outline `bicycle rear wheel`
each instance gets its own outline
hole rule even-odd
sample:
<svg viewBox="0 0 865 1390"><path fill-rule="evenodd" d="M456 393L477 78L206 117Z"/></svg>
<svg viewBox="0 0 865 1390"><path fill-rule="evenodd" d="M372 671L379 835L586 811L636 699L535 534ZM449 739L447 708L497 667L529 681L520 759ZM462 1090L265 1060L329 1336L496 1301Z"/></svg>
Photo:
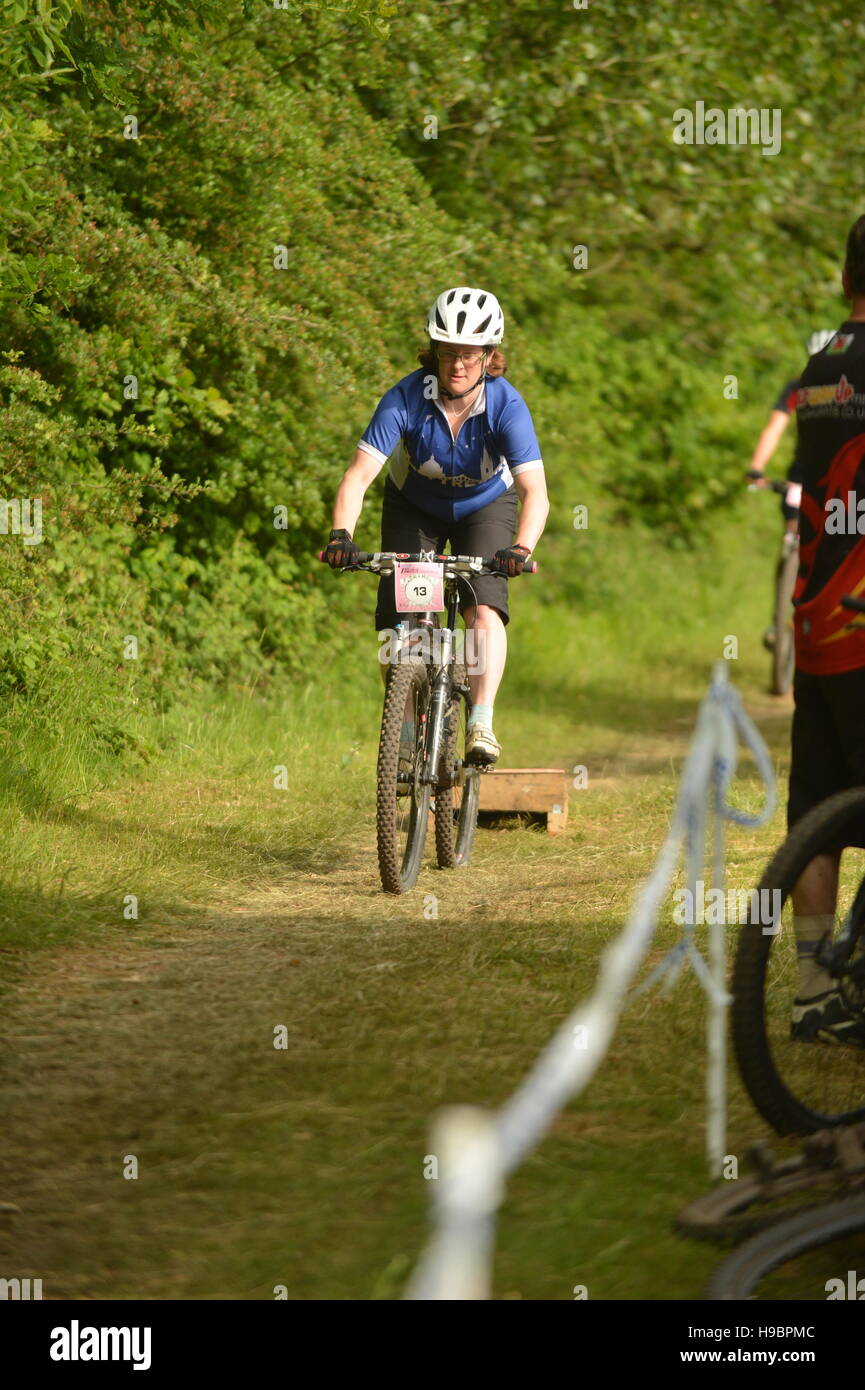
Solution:
<svg viewBox="0 0 865 1390"><path fill-rule="evenodd" d="M747 1089L759 1113L781 1134L805 1134L825 1127L853 1123L865 1117L865 1050L792 1040L790 1030L793 1001L799 993L799 972L790 896L802 872L817 854L840 850L838 914L841 921L852 906L865 872L865 851L857 846L865 841L865 788L856 788L827 799L799 821L768 866L759 886L762 907L771 906L777 931L766 930L768 913L764 910L742 927L733 974L732 1032L738 1066ZM865 945L859 924L858 952Z"/></svg>
<svg viewBox="0 0 865 1390"><path fill-rule="evenodd" d="M380 876L384 891L396 894L406 892L414 886L421 868L427 831L431 786L419 782L423 761L423 747L430 695L427 667L419 661L391 666L388 675L382 720L377 772L377 842ZM411 727L411 739L403 747L404 757L400 760L400 744L406 719Z"/></svg>
<svg viewBox="0 0 865 1390"><path fill-rule="evenodd" d="M783 695L789 691L793 678L795 661L792 602L799 563L799 546L794 544L785 549L779 561L776 585L776 598L774 618L775 638L772 656L772 694Z"/></svg>
<svg viewBox="0 0 865 1390"><path fill-rule="evenodd" d="M465 722L468 712L467 702L458 694L454 694L449 712L435 801L435 836L438 867L443 869L462 868L468 864L473 846L477 821L480 784L478 770L458 763L465 746ZM454 787L457 776L462 777L460 805L458 811L454 805ZM454 685L465 685L465 669L459 666L454 667Z"/></svg>
<svg viewBox="0 0 865 1390"><path fill-rule="evenodd" d="M754 1291L774 1270L779 1272L771 1290L767 1288L764 1295L774 1301L779 1298L825 1300L827 1296L827 1269L834 1276L843 1278L847 1270L847 1257L836 1259L821 1269L798 1263L797 1256L865 1231L865 1196L856 1196L803 1212L782 1221L747 1241L730 1255L715 1271L707 1288L706 1297L711 1300L740 1300L761 1296ZM795 1259L798 1264L784 1272L783 1267Z"/></svg>

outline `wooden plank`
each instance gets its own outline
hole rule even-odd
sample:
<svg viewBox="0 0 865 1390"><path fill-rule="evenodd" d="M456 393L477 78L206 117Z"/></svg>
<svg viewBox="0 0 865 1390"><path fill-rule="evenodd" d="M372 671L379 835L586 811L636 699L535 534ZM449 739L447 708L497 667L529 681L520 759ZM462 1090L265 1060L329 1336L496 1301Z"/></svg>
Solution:
<svg viewBox="0 0 865 1390"><path fill-rule="evenodd" d="M480 810L549 812L554 804L561 806L567 799L565 773L560 769L494 769L480 776Z"/></svg>
<svg viewBox="0 0 865 1390"><path fill-rule="evenodd" d="M568 809L568 788L566 775L562 769L538 768L520 769L493 769L480 775L480 789L479 810L506 813L529 812L546 815L547 834L555 835L566 829ZM457 787L454 791L454 804L459 805L460 791Z"/></svg>

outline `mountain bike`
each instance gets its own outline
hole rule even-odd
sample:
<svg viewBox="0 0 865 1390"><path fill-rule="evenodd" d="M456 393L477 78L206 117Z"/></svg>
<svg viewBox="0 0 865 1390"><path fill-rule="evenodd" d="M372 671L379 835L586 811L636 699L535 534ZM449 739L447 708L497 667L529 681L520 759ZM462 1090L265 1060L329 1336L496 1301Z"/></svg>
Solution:
<svg viewBox="0 0 865 1390"><path fill-rule="evenodd" d="M500 573L493 559L426 553L359 553L356 563L344 569L394 576L397 612L404 618L392 634L386 634L387 651L379 654L388 666L377 766L376 822L379 871L384 892L405 893L415 885L422 865L431 807L433 811L437 866L442 869L464 868L469 861L475 837L482 767L467 764L464 755L466 729L471 700L466 661L458 660L456 624L461 583L472 592L470 576L483 572ZM536 572L536 562L528 563L522 573ZM438 624L438 612L446 610L445 626ZM460 790L459 807L455 806L455 788Z"/></svg>
<svg viewBox="0 0 865 1390"><path fill-rule="evenodd" d="M743 1081L758 1111L781 1134L805 1134L830 1126L853 1124L865 1118L865 1049L793 1040L790 1034L792 1004L800 986L791 894L802 873L818 854L840 853L837 913L842 924L834 937L825 937L815 959L836 983L849 1013L865 1021L865 787L857 787L838 793L819 804L798 821L765 870L755 903L775 902L776 908L768 925L761 908L742 928L733 971L732 1031L736 1057ZM852 611L865 613L864 600L847 596L841 604Z"/></svg>
<svg viewBox="0 0 865 1390"><path fill-rule="evenodd" d="M793 614L792 601L799 565L799 533L787 530L784 534L776 567L772 625L764 636L764 643L771 652L772 660L770 680L770 693L783 696L791 688L795 661L793 631ZM755 480L763 478L770 490L784 497L789 506L798 508L801 497L801 485L787 481L767 479L759 471L751 470L747 476Z"/></svg>

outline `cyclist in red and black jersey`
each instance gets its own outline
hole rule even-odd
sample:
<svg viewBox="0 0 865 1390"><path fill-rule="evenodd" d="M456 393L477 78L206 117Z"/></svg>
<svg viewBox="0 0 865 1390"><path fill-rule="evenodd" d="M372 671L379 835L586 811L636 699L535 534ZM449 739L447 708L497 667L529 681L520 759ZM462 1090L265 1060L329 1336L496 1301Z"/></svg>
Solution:
<svg viewBox="0 0 865 1390"><path fill-rule="evenodd" d="M787 381L773 405L770 415L757 443L747 473L750 481L754 472L762 474L775 451L796 408L797 394L801 379L797 377ZM819 352L834 335L832 330L816 330L809 335L805 345L808 358ZM788 530L795 531L798 511L782 498L782 509ZM801 483L799 464L798 440L787 474L788 481Z"/></svg>
<svg viewBox="0 0 865 1390"><path fill-rule="evenodd" d="M839 605L844 594L865 594L865 215L849 231L843 277L844 294L852 301L851 313L824 348L807 362L796 393L798 436L797 462L803 491L799 509L800 567L794 601L796 666L788 818L790 828L815 804L836 792L865 784L865 629L851 626L852 614ZM848 1014L833 982L813 958L822 937L835 928L839 856L826 854L812 860L793 893L794 920L800 964L799 996L794 1004L793 1036L804 1041L827 1040L865 1047L865 1029Z"/></svg>
<svg viewBox="0 0 865 1390"><path fill-rule="evenodd" d="M798 391L801 383L801 376L787 381L776 399L767 422L756 445L746 476L752 481L754 473L763 473L796 409ZM809 359L824 348L834 336L834 330L824 330L813 331L806 341L805 347ZM801 483L798 435L797 430L797 441L793 456L787 471L787 480L794 483ZM782 510L788 530L795 531L798 517L798 508L789 505L786 499L781 498Z"/></svg>
<svg viewBox="0 0 865 1390"><path fill-rule="evenodd" d="M801 378L797 377L787 381L777 398L756 446L746 474L750 486L754 485L755 473L762 476L781 439L794 412ZM796 534L798 526L798 505L801 489L797 431L797 445L787 472L787 480L790 485L786 494L781 496L780 503L785 525L785 533L777 564L773 600L780 575L785 569L790 550L796 545ZM823 348L834 335L832 330L816 330L810 334L805 343L805 349L809 358ZM773 620L764 632L763 643L767 650L773 650L778 637ZM764 480L756 486L767 486Z"/></svg>

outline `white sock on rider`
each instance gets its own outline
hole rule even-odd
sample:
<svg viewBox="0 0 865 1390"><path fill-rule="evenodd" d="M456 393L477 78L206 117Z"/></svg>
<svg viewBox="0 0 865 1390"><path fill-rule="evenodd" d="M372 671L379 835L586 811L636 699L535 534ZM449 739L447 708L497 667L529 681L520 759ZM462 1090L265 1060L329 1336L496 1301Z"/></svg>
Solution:
<svg viewBox="0 0 865 1390"><path fill-rule="evenodd" d="M477 704L472 706L469 714L467 727L470 728L479 725L492 731L494 705L485 705Z"/></svg>
<svg viewBox="0 0 865 1390"><path fill-rule="evenodd" d="M822 938L828 933L831 938L835 925L835 914L817 914L801 916L794 915L793 921L796 939L799 970L799 998L808 999L833 988L836 982L815 960L814 956Z"/></svg>

